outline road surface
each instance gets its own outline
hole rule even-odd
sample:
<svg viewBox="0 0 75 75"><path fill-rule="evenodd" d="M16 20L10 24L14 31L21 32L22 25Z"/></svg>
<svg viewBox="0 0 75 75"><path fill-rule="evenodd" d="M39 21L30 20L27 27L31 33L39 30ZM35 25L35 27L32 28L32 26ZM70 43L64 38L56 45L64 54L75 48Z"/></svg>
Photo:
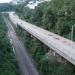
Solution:
<svg viewBox="0 0 75 75"><path fill-rule="evenodd" d="M17 60L22 73L22 75L39 75L35 67L32 62L30 57L28 55L25 48L24 47L23 42L22 44L21 40L19 40L15 32L15 31L12 26L8 19L5 17L4 16L4 20L7 26L8 30L8 36L12 45L13 45L13 49L15 49L14 52L16 56L16 58Z"/></svg>
<svg viewBox="0 0 75 75"><path fill-rule="evenodd" d="M20 26L21 27L34 36L38 39L45 44L50 48L51 48L60 55L66 59L70 62L75 65L75 42L69 40L65 38L60 36L48 31L36 26L26 22L20 19L19 20L19 16L18 18L14 13L9 13L10 20L15 24Z"/></svg>

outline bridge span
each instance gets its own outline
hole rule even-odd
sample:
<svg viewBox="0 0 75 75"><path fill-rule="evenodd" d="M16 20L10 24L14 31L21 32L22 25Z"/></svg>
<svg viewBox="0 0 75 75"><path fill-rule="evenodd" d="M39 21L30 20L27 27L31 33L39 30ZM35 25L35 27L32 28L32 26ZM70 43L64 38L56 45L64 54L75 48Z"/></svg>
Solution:
<svg viewBox="0 0 75 75"><path fill-rule="evenodd" d="M28 32L35 37L46 45L57 53L61 56L63 57L70 62L75 65L75 42L72 41L58 35L48 31L36 26L24 21L20 19L19 20L19 16L18 18L14 13L9 13L9 17L12 22L17 25L18 25L24 29L26 29L24 30Z"/></svg>

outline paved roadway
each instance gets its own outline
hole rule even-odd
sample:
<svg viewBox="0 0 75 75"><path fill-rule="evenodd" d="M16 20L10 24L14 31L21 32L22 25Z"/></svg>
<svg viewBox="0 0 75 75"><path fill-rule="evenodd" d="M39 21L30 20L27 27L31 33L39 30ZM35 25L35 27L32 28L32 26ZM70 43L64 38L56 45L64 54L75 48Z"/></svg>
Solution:
<svg viewBox="0 0 75 75"><path fill-rule="evenodd" d="M14 49L15 49L14 52L16 56L16 58L18 62L18 64L21 70L22 74L23 75L39 75L31 60L31 59L28 55L25 48L24 47L23 42L22 44L21 40L19 40L17 35L16 35L15 31L12 26L8 19L5 17L4 16L4 20L7 26L8 30L8 36L12 45L13 45Z"/></svg>
<svg viewBox="0 0 75 75"><path fill-rule="evenodd" d="M65 38L60 36L48 31L36 26L26 22L20 19L19 18L18 16L13 13L9 13L10 20L15 24L16 24L20 26L28 32L34 36L45 44L49 47L51 48L60 55L66 59L70 62L75 65L75 42L69 40Z"/></svg>

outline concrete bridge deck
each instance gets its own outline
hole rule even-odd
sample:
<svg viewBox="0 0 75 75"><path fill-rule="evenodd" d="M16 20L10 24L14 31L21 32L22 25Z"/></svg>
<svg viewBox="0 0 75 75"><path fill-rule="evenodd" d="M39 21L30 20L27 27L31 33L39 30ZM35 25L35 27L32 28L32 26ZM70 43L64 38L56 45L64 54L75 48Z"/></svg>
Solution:
<svg viewBox="0 0 75 75"><path fill-rule="evenodd" d="M22 20L17 17L16 17L14 13L9 13L9 15L10 19L13 23L18 25L24 29L25 29L25 31L29 32L29 33L38 39L50 48L56 52L70 62L75 65L75 42L69 40L65 38L53 33L48 31L36 26L26 22Z"/></svg>

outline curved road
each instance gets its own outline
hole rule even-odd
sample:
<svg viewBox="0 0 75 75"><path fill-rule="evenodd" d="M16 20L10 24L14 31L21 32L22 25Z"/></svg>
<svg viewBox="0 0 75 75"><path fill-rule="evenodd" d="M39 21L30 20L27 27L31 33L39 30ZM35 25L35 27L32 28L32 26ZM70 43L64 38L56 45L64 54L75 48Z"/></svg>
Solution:
<svg viewBox="0 0 75 75"><path fill-rule="evenodd" d="M22 44L21 40L18 39L18 37L15 32L14 28L12 26L10 21L4 16L5 17L3 17L8 29L8 36L13 47L13 49L16 49L14 51L16 58L18 62L18 64L21 70L22 74L23 75L39 75L35 67L32 62L30 57L28 55L25 48L24 47L23 42Z"/></svg>

